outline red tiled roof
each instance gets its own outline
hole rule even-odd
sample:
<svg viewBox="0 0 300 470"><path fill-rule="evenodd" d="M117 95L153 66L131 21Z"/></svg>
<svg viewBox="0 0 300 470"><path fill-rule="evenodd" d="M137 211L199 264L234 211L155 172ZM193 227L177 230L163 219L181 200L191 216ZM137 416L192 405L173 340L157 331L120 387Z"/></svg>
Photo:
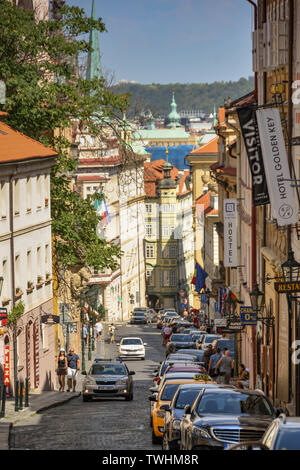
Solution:
<svg viewBox="0 0 300 470"><path fill-rule="evenodd" d="M219 215L218 214L218 209L210 209L212 210L208 210L205 214L207 216Z"/></svg>
<svg viewBox="0 0 300 470"><path fill-rule="evenodd" d="M52 149L29 137L13 129L6 124L0 121L0 163L12 162L16 161L46 157L53 157L57 156L57 152Z"/></svg>
<svg viewBox="0 0 300 470"><path fill-rule="evenodd" d="M184 173L181 178L179 182L179 189L177 194L180 195L189 194L187 193L191 192L191 190L192 189L183 191L185 185L186 179L190 174L190 172L189 170L185 170Z"/></svg>
<svg viewBox="0 0 300 470"><path fill-rule="evenodd" d="M156 197L156 186L159 180L162 180L164 176L163 171L163 166L165 162L164 158L159 160L157 160L150 162L144 162L144 187L146 196L151 197ZM178 175L178 169L172 165L172 169L170 175L171 179L175 180Z"/></svg>
<svg viewBox="0 0 300 470"><path fill-rule="evenodd" d="M202 146L201 146L190 152L191 155L200 154L210 154L208 153L217 154L218 152L218 146L219 136L216 136L216 137L207 143Z"/></svg>

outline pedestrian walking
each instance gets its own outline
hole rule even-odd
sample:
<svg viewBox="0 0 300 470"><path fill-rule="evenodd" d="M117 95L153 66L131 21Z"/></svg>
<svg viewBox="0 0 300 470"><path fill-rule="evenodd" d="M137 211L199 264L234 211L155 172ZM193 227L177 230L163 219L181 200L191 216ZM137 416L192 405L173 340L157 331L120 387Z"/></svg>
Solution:
<svg viewBox="0 0 300 470"><path fill-rule="evenodd" d="M208 371L209 369L209 375L213 378L217 377L219 372L216 368L216 366L218 362L221 358L222 357L220 348L217 348L216 353L212 354L210 357Z"/></svg>
<svg viewBox="0 0 300 470"><path fill-rule="evenodd" d="M64 348L60 348L59 354L56 360L56 370L60 387L59 390L60 391L64 392L65 384L65 377L67 374L68 363Z"/></svg>
<svg viewBox="0 0 300 470"><path fill-rule="evenodd" d="M171 335L171 328L168 326L167 325L163 332L163 343L165 346L168 342Z"/></svg>
<svg viewBox="0 0 300 470"><path fill-rule="evenodd" d="M219 367L219 371L220 383L225 384L229 384L230 382L232 370L234 367L234 360L230 355L230 351L228 350L227 349L224 356L220 358L216 365L216 371Z"/></svg>
<svg viewBox="0 0 300 470"><path fill-rule="evenodd" d="M88 340L88 329L86 324L85 323L81 329L81 333L84 341L84 345L87 346Z"/></svg>
<svg viewBox="0 0 300 470"><path fill-rule="evenodd" d="M94 330L95 340L96 338L99 342L102 338L102 336L103 326L101 320L99 320L94 326Z"/></svg>
<svg viewBox="0 0 300 470"><path fill-rule="evenodd" d="M110 341L111 345L113 343L115 343L115 339L114 335L115 331L115 327L113 323L112 323L109 328L109 333Z"/></svg>
<svg viewBox="0 0 300 470"><path fill-rule="evenodd" d="M206 368L208 371L210 358L212 356L214 352L211 344L209 344L207 349L205 351L203 357L203 362L205 363L206 367Z"/></svg>
<svg viewBox="0 0 300 470"><path fill-rule="evenodd" d="M72 388L74 393L76 390L76 379L78 370L80 370L80 359L78 355L74 353L74 348L70 348L69 353L67 356L68 369L68 373L67 377L68 387L67 392L70 392L71 386Z"/></svg>

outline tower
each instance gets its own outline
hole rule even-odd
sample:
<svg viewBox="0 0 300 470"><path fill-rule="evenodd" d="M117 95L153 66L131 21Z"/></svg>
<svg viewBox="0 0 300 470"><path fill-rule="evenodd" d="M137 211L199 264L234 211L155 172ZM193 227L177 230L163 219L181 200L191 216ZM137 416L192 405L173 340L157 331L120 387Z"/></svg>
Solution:
<svg viewBox="0 0 300 470"><path fill-rule="evenodd" d="M93 27L90 32L89 43L92 47L93 51L88 54L87 70L86 79L88 80L92 80L95 78L102 78L102 70L100 54L99 38L98 31ZM95 0L93 0L92 5L92 9L91 18L97 21L95 4Z"/></svg>
<svg viewBox="0 0 300 470"><path fill-rule="evenodd" d="M178 112L177 111L177 105L175 101L175 96L173 91L173 93L171 105L171 112L168 116L170 122L169 123L167 126L167 127L172 128L181 127L180 120L180 116Z"/></svg>

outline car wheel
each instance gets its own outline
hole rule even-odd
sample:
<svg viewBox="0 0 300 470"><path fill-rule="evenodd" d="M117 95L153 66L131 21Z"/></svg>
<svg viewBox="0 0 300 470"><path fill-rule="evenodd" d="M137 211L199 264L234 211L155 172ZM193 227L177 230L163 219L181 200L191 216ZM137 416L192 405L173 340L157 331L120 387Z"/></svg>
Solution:
<svg viewBox="0 0 300 470"><path fill-rule="evenodd" d="M92 398L88 396L83 395L83 402L88 402L92 401Z"/></svg>
<svg viewBox="0 0 300 470"><path fill-rule="evenodd" d="M133 393L132 392L127 396L125 397L125 401L132 401L133 399Z"/></svg>
<svg viewBox="0 0 300 470"><path fill-rule="evenodd" d="M161 438L156 436L153 430L152 433L152 443L156 445L160 444L161 442Z"/></svg>

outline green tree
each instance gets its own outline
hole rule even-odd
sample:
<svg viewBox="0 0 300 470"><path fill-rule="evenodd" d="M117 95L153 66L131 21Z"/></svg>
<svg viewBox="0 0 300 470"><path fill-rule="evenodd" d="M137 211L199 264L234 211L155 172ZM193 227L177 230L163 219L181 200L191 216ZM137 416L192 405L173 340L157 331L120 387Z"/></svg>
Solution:
<svg viewBox="0 0 300 470"><path fill-rule="evenodd" d="M1 108L9 113L5 121L14 128L56 150L59 154L51 176L51 199L55 258L57 266L88 265L100 269L107 267L116 268L121 254L118 247L97 238L96 229L99 220L93 207L93 200L99 195L84 200L70 188L69 174L76 169L76 161L69 156L68 149L70 143L63 136L65 130L71 129L75 122L86 128L94 135L99 134L104 126L110 125L127 105L127 97L118 95L107 88L103 79L95 78L91 82L78 74L80 61L91 49L86 35L92 27L101 32L106 30L101 18L96 20L86 17L84 10L76 7L63 6L58 19L35 21L34 12L17 7L5 0L0 0L0 29L1 33L0 50L0 79L6 83L7 91L7 102ZM60 128L60 136L55 132Z"/></svg>

